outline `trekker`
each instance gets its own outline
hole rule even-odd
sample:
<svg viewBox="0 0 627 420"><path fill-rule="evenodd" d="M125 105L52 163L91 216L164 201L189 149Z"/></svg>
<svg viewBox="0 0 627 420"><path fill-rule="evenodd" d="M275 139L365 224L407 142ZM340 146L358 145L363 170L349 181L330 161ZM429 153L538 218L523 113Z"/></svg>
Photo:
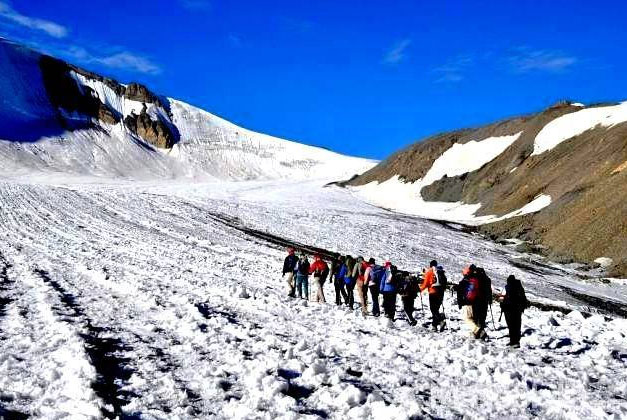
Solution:
<svg viewBox="0 0 627 420"><path fill-rule="evenodd" d="M499 299L502 311L505 315L505 319L509 330L509 346L516 347L520 347L521 329L521 319L523 311L528 307L528 303L525 292L520 280L516 279L514 275L510 275L507 279L505 289L505 293L499 295Z"/></svg>
<svg viewBox="0 0 627 420"><path fill-rule="evenodd" d="M369 262L363 261L363 257L358 257L362 259L362 261L358 266L358 275L356 280L356 284L355 288L357 292L361 307L362 315L366 317L368 313L367 306L368 277L366 277L367 272L369 267L374 264L374 259L370 258Z"/></svg>
<svg viewBox="0 0 627 420"><path fill-rule="evenodd" d="M324 294L323 287L329 272L329 269L327 263L323 261L320 255L316 254L314 257L314 263L310 266L309 270L309 274L313 274L314 284L316 288L316 293L314 299L315 302L319 302L324 303L326 302Z"/></svg>
<svg viewBox="0 0 627 420"><path fill-rule="evenodd" d="M399 286L399 290L398 292L401 296L404 314L406 315L409 325L412 326L418 324L413 315L415 308L415 300L418 294L419 288L419 283L416 276L408 275L404 275L400 281Z"/></svg>
<svg viewBox="0 0 627 420"><path fill-rule="evenodd" d="M480 329L479 338L484 339L489 339L485 329L487 325L486 322L488 311L492 301L492 295L491 280L487 275L483 268L470 265L472 275L477 279L478 285L478 292L475 300L473 304L473 312L475 320Z"/></svg>
<svg viewBox="0 0 627 420"><path fill-rule="evenodd" d="M479 287L476 277L471 277L471 267L466 267L462 270L463 278L455 288L457 295L457 302L462 313L462 317L466 325L469 327L472 334L475 338L479 338L478 333L480 332L481 328L477 325L473 311L473 303L476 298L477 291Z"/></svg>
<svg viewBox="0 0 627 420"><path fill-rule="evenodd" d="M382 304L385 316L393 321L395 320L396 308L397 286L397 268L392 265L390 261L386 261L384 265L385 272L381 277L379 285L381 294L383 295L383 304Z"/></svg>
<svg viewBox="0 0 627 420"><path fill-rule="evenodd" d="M372 300L372 315L376 317L380 316L379 300L380 282L377 282L385 272L385 268L381 266L376 265L374 258L370 258L368 267L365 272L364 280L367 281L367 286L370 292Z"/></svg>
<svg viewBox="0 0 627 420"><path fill-rule="evenodd" d="M348 300L346 302L350 309L353 309L354 301L354 290L356 283L356 279L353 275L356 264L355 260L350 255L346 255L346 272L344 277L344 281L347 293Z"/></svg>
<svg viewBox="0 0 627 420"><path fill-rule="evenodd" d="M296 282L296 288L298 293L298 297L307 300L309 299L309 286L308 282L310 265L308 260L306 254L302 253L299 259L295 268Z"/></svg>
<svg viewBox="0 0 627 420"><path fill-rule="evenodd" d="M345 275L341 274L345 264L345 256L339 256L334 263L334 267L332 271L333 277L334 275L333 282L335 290L336 305L340 305L343 303L347 303L348 301L347 291L345 289L344 276Z"/></svg>
<svg viewBox="0 0 627 420"><path fill-rule="evenodd" d="M288 254L284 261L283 269L282 274L284 280L287 284L288 288L288 297L295 297L295 283L294 274L296 266L298 259L293 248L289 247L287 250Z"/></svg>
<svg viewBox="0 0 627 420"><path fill-rule="evenodd" d="M420 287L420 294L427 288L429 296L429 304L432 315L432 327L433 331L438 331L442 332L446 326L446 321L444 316L440 313L439 309L443 302L446 284L446 278L443 267L439 266L436 260L431 260L429 268L425 273L423 281Z"/></svg>

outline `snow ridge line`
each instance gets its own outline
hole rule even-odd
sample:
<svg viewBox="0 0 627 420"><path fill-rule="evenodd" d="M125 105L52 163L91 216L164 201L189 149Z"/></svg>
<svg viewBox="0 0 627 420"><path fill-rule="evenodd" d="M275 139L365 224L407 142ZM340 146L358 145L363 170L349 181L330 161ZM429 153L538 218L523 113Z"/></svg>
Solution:
<svg viewBox="0 0 627 420"><path fill-rule="evenodd" d="M122 407L130 402L131 398L136 397L134 393L123 390L134 371L129 365L131 359L119 356L119 354L128 352L132 349L118 338L102 337L102 334L111 331L101 327L94 326L72 294L68 293L58 282L52 279L47 271L35 268L34 272L57 293L64 308L53 308L56 313L65 321L69 323L81 323L88 332L79 334L85 343L85 348L90 360L96 371L97 377L96 381L91 384L94 391L103 401L105 405L101 407L101 412L104 417L113 419L125 416ZM70 317L62 310L70 311Z"/></svg>

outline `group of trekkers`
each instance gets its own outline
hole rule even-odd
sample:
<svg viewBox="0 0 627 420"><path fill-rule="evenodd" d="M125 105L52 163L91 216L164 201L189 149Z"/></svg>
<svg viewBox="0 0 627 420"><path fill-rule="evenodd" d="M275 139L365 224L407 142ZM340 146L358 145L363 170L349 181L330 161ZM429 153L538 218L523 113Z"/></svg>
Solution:
<svg viewBox="0 0 627 420"><path fill-rule="evenodd" d="M410 325L415 326L417 322L413 315L415 308L415 299L420 296L422 308L422 293L427 290L433 332L443 332L446 328L446 317L443 305L445 290L450 286L451 290L457 294L457 303L461 311L463 320L468 326L474 338L487 340L486 321L493 299L491 280L483 268L471 264L462 270L462 278L458 284L449 284L444 268L436 260L432 260L428 267L415 274L400 270L388 260L382 265L378 265L373 257L366 260L361 256L354 258L349 255L336 257L328 265L318 253L311 264L306 254L302 252L298 257L293 248L288 248L288 253L283 266L283 277L288 287L288 296L322 303L326 302L323 286L328 279L332 282L335 290L335 305L346 305L352 310L356 304L355 292L362 315L379 317L382 309L384 316L394 321L396 317L397 296L401 297L404 316ZM521 282L511 274L502 293L496 294L509 329L510 346L519 347L521 335L521 316L528 304ZM313 296L310 300L309 276L313 279ZM371 312L367 311L371 300Z"/></svg>

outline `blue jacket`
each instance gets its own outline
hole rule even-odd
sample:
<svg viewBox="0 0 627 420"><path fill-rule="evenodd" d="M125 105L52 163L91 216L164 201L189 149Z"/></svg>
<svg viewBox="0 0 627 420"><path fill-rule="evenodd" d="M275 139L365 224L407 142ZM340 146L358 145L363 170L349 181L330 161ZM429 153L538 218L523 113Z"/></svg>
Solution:
<svg viewBox="0 0 627 420"><path fill-rule="evenodd" d="M396 293L397 289L396 285L393 281L393 277L390 268L386 268L380 277L379 282L380 280L380 291L384 293Z"/></svg>
<svg viewBox="0 0 627 420"><path fill-rule="evenodd" d="M342 265L339 272L336 276L338 280L342 280L345 284L349 284L351 279L348 275L348 269L346 265L347 264L342 264Z"/></svg>

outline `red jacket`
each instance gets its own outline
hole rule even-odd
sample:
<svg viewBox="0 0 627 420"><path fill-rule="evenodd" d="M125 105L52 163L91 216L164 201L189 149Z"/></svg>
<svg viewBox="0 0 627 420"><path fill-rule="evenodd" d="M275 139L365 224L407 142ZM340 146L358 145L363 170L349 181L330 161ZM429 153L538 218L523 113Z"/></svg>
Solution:
<svg viewBox="0 0 627 420"><path fill-rule="evenodd" d="M314 261L314 263L310 265L309 273L312 274L317 271L320 273L322 273L327 270L328 270L328 266L323 260L319 259L319 260Z"/></svg>
<svg viewBox="0 0 627 420"><path fill-rule="evenodd" d="M423 290L428 289L428 294L432 294L437 292L436 288L433 287L433 283L434 285L436 281L434 270L433 268L429 268L426 272L422 283L420 286L420 292L425 291Z"/></svg>

